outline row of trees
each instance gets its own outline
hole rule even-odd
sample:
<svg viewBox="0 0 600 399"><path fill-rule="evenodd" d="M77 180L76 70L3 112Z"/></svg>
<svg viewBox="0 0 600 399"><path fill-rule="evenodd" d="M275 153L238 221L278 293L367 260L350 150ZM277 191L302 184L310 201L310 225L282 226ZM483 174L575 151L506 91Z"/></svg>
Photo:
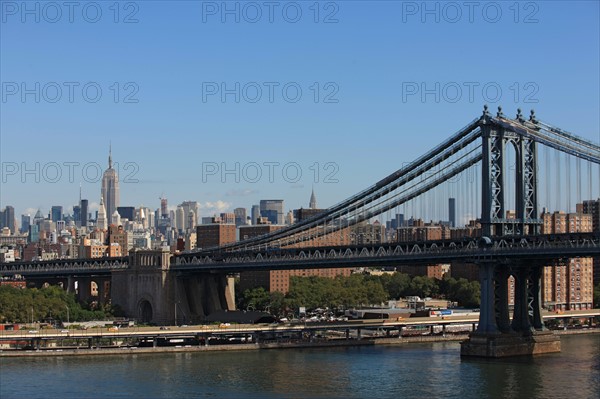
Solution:
<svg viewBox="0 0 600 399"><path fill-rule="evenodd" d="M21 323L36 322L50 319L64 321L77 321L102 320L113 316L119 311L109 305L83 304L78 303L74 294L65 291L56 285L41 289L31 288L22 289L6 285L0 287L0 323Z"/></svg>
<svg viewBox="0 0 600 399"><path fill-rule="evenodd" d="M337 308L348 308L373 305L379 305L390 299L397 299L408 296L433 297L446 299L466 307L478 307L480 302L480 286L478 282L461 279L447 278L439 280L423 276L411 277L402 273L392 273L379 276L359 274L354 274L347 277L339 276L334 279L314 276L308 277L290 277L290 291L285 295L279 292L270 293L261 287L246 291L239 295L238 308L243 309L268 310L274 314L282 315L301 306L311 309L322 307Z"/></svg>
<svg viewBox="0 0 600 399"><path fill-rule="evenodd" d="M338 308L349 308L370 305L378 305L390 299L396 299L408 296L433 297L443 298L466 307L478 307L480 302L480 287L478 282L464 279L445 278L441 280L421 276L411 277L402 273L395 273L378 276L357 274L346 277L339 276L333 279L321 277L291 277L290 282L290 291L285 295L280 292L270 293L261 287L246 291L238 295L238 309L267 310L277 315L284 315L303 306L310 310L321 307ZM74 294L55 286L39 289L23 289L10 286L0 286L0 323L20 323L34 322L50 319L73 322L105 319L121 315L119 309L110 305L98 306L94 304L79 305ZM594 287L594 306L600 309L600 283Z"/></svg>

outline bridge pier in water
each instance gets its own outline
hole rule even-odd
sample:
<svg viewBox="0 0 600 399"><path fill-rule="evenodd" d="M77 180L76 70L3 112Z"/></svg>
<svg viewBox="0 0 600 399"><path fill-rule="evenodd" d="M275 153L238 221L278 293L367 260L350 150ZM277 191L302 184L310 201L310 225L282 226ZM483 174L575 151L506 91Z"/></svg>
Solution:
<svg viewBox="0 0 600 399"><path fill-rule="evenodd" d="M543 264L534 262L523 262L507 264L495 261L485 261L479 263L480 273L481 295L480 317L477 330L470 334L470 339L461 343L461 356L489 357L494 358L560 352L560 338L544 328L541 313L541 281ZM510 320L508 298L508 279L511 275L515 278L514 307L512 324Z"/></svg>

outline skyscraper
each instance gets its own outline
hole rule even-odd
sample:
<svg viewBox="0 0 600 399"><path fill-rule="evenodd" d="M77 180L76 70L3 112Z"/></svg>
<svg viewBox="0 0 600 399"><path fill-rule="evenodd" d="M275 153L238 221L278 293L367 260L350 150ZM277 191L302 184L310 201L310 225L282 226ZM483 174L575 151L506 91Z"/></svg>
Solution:
<svg viewBox="0 0 600 399"><path fill-rule="evenodd" d="M52 206L51 211L51 219L54 223L63 219L63 207L61 206Z"/></svg>
<svg viewBox="0 0 600 399"><path fill-rule="evenodd" d="M108 227L107 215L106 210L104 204L104 200L102 196L101 198L99 208L97 212L97 217L96 224L99 229L106 230Z"/></svg>
<svg viewBox="0 0 600 399"><path fill-rule="evenodd" d="M252 225L256 225L261 215L260 214L260 209L259 205L253 205L251 209L251 219Z"/></svg>
<svg viewBox="0 0 600 399"><path fill-rule="evenodd" d="M234 209L235 219L235 223L238 227L246 224L246 208L243 208L239 207L241 208L236 208Z"/></svg>
<svg viewBox="0 0 600 399"><path fill-rule="evenodd" d="M163 218L167 218L169 217L168 208L168 203L167 198L160 197L161 210L160 217Z"/></svg>
<svg viewBox="0 0 600 399"><path fill-rule="evenodd" d="M185 219L186 217L184 209L181 205L178 205L175 212L175 226L179 232L179 233L183 233L185 230Z"/></svg>
<svg viewBox="0 0 600 399"><path fill-rule="evenodd" d="M116 211L119 204L119 200L120 196L119 191L118 176L116 170L112 166L112 160L111 147L109 150L108 169L104 172L102 180L101 196L104 200L105 205L106 209L106 215L112 215Z"/></svg>
<svg viewBox="0 0 600 399"><path fill-rule="evenodd" d="M284 215L283 210L284 206L283 204L284 200L260 200L260 215L263 217L267 217L269 221L273 224L281 225L284 224Z"/></svg>
<svg viewBox="0 0 600 399"><path fill-rule="evenodd" d="M124 218L130 220L128 221L133 221L135 217L135 208L131 206L126 206L122 207L117 207L117 210L119 214L122 219Z"/></svg>
<svg viewBox="0 0 600 399"><path fill-rule="evenodd" d="M39 208L35 215L33 220L33 224L38 225L44 220L44 216L42 214L40 209Z"/></svg>
<svg viewBox="0 0 600 399"><path fill-rule="evenodd" d="M22 215L21 216L21 226L20 231L21 233L25 233L29 231L29 227L31 224L31 216L28 214L24 214Z"/></svg>
<svg viewBox="0 0 600 399"><path fill-rule="evenodd" d="M30 243L39 241L39 225L35 224L29 226L29 231L28 242Z"/></svg>
<svg viewBox="0 0 600 399"><path fill-rule="evenodd" d="M81 226L83 227L87 227L88 221L88 200L83 198L80 202Z"/></svg>
<svg viewBox="0 0 600 399"><path fill-rule="evenodd" d="M6 206L4 211L0 211L0 229L4 227L8 227L13 235L16 233L16 229L14 213L14 208L11 206Z"/></svg>
<svg viewBox="0 0 600 399"><path fill-rule="evenodd" d="M456 227L456 202L455 198L449 198L449 217L450 227Z"/></svg>
<svg viewBox="0 0 600 399"><path fill-rule="evenodd" d="M80 205L74 205L72 209L73 209L73 219L76 225L76 226L80 226L81 218L81 209Z"/></svg>
<svg viewBox="0 0 600 399"><path fill-rule="evenodd" d="M200 213L200 204L196 201L183 201L179 206L183 207L184 215L184 221L185 225L181 227L182 230L193 229L193 233L195 231L194 227L198 224L198 217ZM194 218L192 219L189 218L191 210L194 214Z"/></svg>
<svg viewBox="0 0 600 399"><path fill-rule="evenodd" d="M313 188L310 199L309 204L309 208L312 209L317 209L317 204L316 197L314 192L314 188Z"/></svg>
<svg viewBox="0 0 600 399"><path fill-rule="evenodd" d="M186 231L189 230L191 231L195 229L195 227L197 224L197 215L194 210L190 210L187 216L186 221L186 226L190 226L188 227L186 227Z"/></svg>

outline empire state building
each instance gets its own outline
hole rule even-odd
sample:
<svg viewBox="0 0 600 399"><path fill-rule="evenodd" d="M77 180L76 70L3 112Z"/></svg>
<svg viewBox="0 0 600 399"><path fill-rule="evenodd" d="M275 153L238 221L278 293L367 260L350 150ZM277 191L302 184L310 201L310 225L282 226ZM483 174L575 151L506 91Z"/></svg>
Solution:
<svg viewBox="0 0 600 399"><path fill-rule="evenodd" d="M119 204L119 191L118 176L116 170L112 166L112 160L111 147L109 149L108 169L104 172L102 180L102 184L101 193L103 199L106 207L106 215L112 215L116 211Z"/></svg>

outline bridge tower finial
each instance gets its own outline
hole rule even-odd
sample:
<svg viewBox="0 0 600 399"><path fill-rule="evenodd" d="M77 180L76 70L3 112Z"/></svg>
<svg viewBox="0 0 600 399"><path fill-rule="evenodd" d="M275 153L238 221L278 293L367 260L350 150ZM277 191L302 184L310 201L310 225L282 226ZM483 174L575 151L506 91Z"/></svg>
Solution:
<svg viewBox="0 0 600 399"><path fill-rule="evenodd" d="M498 108L497 117L502 118L504 117L504 115L502 111L502 107L500 106L498 106Z"/></svg>
<svg viewBox="0 0 600 399"><path fill-rule="evenodd" d="M517 111L516 120L520 122L524 122L524 120L521 108L518 108Z"/></svg>
<svg viewBox="0 0 600 399"><path fill-rule="evenodd" d="M537 120L535 114L535 110L533 109L532 108L530 112L530 116L529 120L530 122L535 124L536 122L537 124Z"/></svg>

